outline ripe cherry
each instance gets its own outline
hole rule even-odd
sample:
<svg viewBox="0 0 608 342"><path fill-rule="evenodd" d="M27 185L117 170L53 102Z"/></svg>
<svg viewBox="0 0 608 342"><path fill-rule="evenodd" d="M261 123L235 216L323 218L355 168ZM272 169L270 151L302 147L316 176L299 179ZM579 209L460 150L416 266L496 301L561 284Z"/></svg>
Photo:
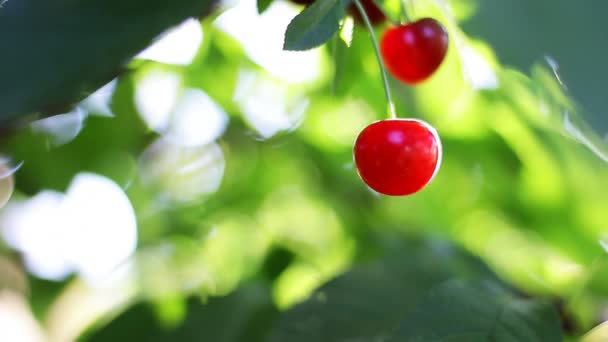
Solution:
<svg viewBox="0 0 608 342"><path fill-rule="evenodd" d="M434 128L424 121L413 119L388 119L375 122L366 127L359 135L354 146L354 160L360 176L366 184L376 191L388 195L399 196L412 194L420 190L429 183L437 172L441 161L441 143L438 135Z"/></svg>
<svg viewBox="0 0 608 342"><path fill-rule="evenodd" d="M374 0L360 0L361 4L365 11L372 25L378 24L382 22L386 19L384 14L380 8L375 4ZM348 12L353 18L356 24L360 25L364 25L364 21L356 5L352 1L348 8Z"/></svg>
<svg viewBox="0 0 608 342"><path fill-rule="evenodd" d="M446 30L443 25L434 19L430 18L425 18L414 22L389 28L384 34L381 40L381 53L384 61L389 71L398 79L406 83L413 84L420 82L426 79L435 72L442 62L446 54L448 46L448 35Z"/></svg>

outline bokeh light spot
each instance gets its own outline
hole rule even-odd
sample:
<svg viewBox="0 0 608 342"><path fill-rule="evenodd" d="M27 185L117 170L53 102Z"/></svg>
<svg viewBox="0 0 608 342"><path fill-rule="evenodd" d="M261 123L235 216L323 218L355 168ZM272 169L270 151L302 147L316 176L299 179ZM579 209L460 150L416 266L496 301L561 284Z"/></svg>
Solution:
<svg viewBox="0 0 608 342"><path fill-rule="evenodd" d="M179 25L169 30L150 46L140 53L136 58L146 59L163 63L179 65L187 65L191 63L195 56L203 40L203 31L199 20L189 18Z"/></svg>
<svg viewBox="0 0 608 342"><path fill-rule="evenodd" d="M25 263L30 272L42 278L60 281L72 272L77 272L88 280L93 281L105 276L133 253L136 246L137 236L135 215L132 206L121 188L111 180L99 175L86 173L76 175L65 194L53 191L44 191L25 201L14 201L9 204L0 217L0 231L8 244L24 254Z"/></svg>
<svg viewBox="0 0 608 342"><path fill-rule="evenodd" d="M243 0L220 16L215 23L221 29L234 37L242 44L244 49L251 59L267 70L273 75L285 81L297 83L317 80L321 75L322 56L320 48L301 52L284 51L283 46L285 29L293 17L299 13L297 9L286 2L276 0L261 16L257 12L255 0Z"/></svg>
<svg viewBox="0 0 608 342"><path fill-rule="evenodd" d="M139 113L150 128L158 132L164 132L169 125L171 112L177 102L180 89L181 78L178 74L174 72L156 69L149 71L142 76L138 81L135 93L135 103Z"/></svg>
<svg viewBox="0 0 608 342"><path fill-rule="evenodd" d="M73 111L66 113L52 116L47 118L41 119L31 123L31 127L34 132L46 134L51 144L56 145L62 145L71 141L79 134L83 127L86 116L86 112L78 106Z"/></svg>
<svg viewBox="0 0 608 342"><path fill-rule="evenodd" d="M172 143L166 139L160 138L146 149L142 155L139 163L143 181L147 184L155 187L171 200L181 202L194 201L217 191L221 183L225 167L225 159L221 148L215 143L202 146L180 146Z"/></svg>
<svg viewBox="0 0 608 342"><path fill-rule="evenodd" d="M189 146L204 145L212 142L221 136L225 129L228 123L228 117L224 110L203 91L196 89L186 89L181 96L171 117L166 137L174 143L185 146Z"/></svg>
<svg viewBox="0 0 608 342"><path fill-rule="evenodd" d="M96 115L112 117L114 115L110 106L113 95L116 89L117 83L117 78L112 80L94 92L81 102L80 106L87 111L90 115Z"/></svg>
<svg viewBox="0 0 608 342"><path fill-rule="evenodd" d="M310 101L306 98L301 96L291 96L283 84L272 79L250 71L242 70L240 74L237 88L235 91L234 99L238 104L245 119L256 131L262 138L267 139L283 131L288 131L297 127L302 121L304 117L304 113L308 107Z"/></svg>

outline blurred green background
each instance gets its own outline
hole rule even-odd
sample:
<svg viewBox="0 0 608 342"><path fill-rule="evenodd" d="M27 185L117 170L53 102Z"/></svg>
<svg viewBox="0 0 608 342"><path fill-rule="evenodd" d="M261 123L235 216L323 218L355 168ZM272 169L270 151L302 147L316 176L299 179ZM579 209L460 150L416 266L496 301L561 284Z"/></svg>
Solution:
<svg viewBox="0 0 608 342"><path fill-rule="evenodd" d="M8 341L134 340L151 341L374 341L389 336L407 310L441 280L488 279L513 291L509 304L527 298L540 299L561 310L561 326L539 324L539 329L556 328L550 339L579 338L604 320L608 289L606 224L608 179L604 88L608 69L604 61L608 29L602 26L604 2L457 0L416 0L409 3L412 18L433 16L446 25L451 39L447 58L432 79L414 88L390 80L399 116L422 118L436 127L443 142L443 161L438 175L423 191L408 197L385 197L372 192L359 178L352 162L352 144L362 127L385 116L386 107L379 70L367 32L347 18L338 35L322 47L304 52L282 52L284 28L303 7L277 0L260 16L255 1L243 0L218 4L211 15L183 22L133 59L119 76L69 111L24 125L2 134L2 175L0 189L0 339ZM479 285L448 284L443 290L470 304L478 300L470 291ZM608 332L599 327L585 341L607 341ZM85 60L104 60L104 51L76 56ZM78 55L78 41L67 37L61 42ZM38 52L41 66L52 68L58 63ZM436 332L446 323L419 318ZM536 307L523 309L529 315L554 309ZM320 291L312 291L340 274L346 274ZM488 292L488 308L500 296ZM422 307L444 313L430 301ZM23 76L20 83L34 82L36 76ZM124 7L124 17L139 13ZM385 1L386 8L397 9L395 2ZM375 27L379 36L388 23Z"/></svg>

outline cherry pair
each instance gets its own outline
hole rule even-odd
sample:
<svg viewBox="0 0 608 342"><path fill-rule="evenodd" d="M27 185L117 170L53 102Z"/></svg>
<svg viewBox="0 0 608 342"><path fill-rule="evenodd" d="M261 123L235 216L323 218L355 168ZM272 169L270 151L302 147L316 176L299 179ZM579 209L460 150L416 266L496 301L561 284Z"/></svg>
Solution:
<svg viewBox="0 0 608 342"><path fill-rule="evenodd" d="M399 119L393 118L372 123L359 134L354 147L354 159L359 174L366 184L376 191L388 195L407 195L417 192L429 183L438 170L441 159L441 145L439 137L434 128L423 121L412 119ZM386 20L382 11L372 0L356 0L348 6L348 11L358 24L367 23L381 67L389 104L393 108L382 60L386 65L386 69L397 79L408 84L415 84L423 81L432 75L441 64L447 52L448 36L444 27L436 20L427 18L389 28L384 33L379 50L371 26ZM299 4L308 5L315 0L291 0Z"/></svg>
<svg viewBox="0 0 608 342"><path fill-rule="evenodd" d="M430 182L439 169L442 151L440 139L435 129L427 123L417 119L398 119L394 118L375 122L365 128L359 135L354 146L354 160L360 176L366 184L376 191L387 195L400 196L412 194L420 190ZM410 84L422 82L433 74L441 64L447 52L448 36L444 27L434 19L426 18L414 22L389 28L384 34L381 41L380 54L390 73L401 81ZM389 103L388 87L385 83Z"/></svg>

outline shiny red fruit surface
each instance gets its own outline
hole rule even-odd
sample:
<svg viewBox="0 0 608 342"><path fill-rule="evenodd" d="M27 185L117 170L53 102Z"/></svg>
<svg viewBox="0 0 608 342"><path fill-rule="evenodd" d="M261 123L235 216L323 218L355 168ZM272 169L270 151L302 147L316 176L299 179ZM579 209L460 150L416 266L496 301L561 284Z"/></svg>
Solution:
<svg viewBox="0 0 608 342"><path fill-rule="evenodd" d="M441 143L438 135L434 128L424 121L413 119L389 119L375 122L366 127L359 135L354 146L354 160L360 176L366 184L377 192L388 195L399 196L412 194L420 190L429 183L438 170L441 160Z"/></svg>
<svg viewBox="0 0 608 342"><path fill-rule="evenodd" d="M398 79L406 83L413 84L423 81L433 74L441 64L446 54L448 47L448 35L446 30L443 25L436 20L431 18L426 18L404 25L395 26L386 30L381 39L381 54L388 70Z"/></svg>

